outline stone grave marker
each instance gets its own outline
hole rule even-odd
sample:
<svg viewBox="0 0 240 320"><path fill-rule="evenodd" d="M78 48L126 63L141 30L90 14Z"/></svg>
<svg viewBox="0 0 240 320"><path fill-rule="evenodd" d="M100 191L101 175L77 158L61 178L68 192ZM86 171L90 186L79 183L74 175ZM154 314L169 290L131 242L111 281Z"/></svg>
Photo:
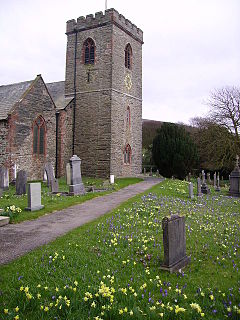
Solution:
<svg viewBox="0 0 240 320"><path fill-rule="evenodd" d="M159 169L157 169L156 174L158 178L159 176Z"/></svg>
<svg viewBox="0 0 240 320"><path fill-rule="evenodd" d="M21 170L17 173L16 184L16 195L21 195L26 194L27 180L27 174L25 170Z"/></svg>
<svg viewBox="0 0 240 320"><path fill-rule="evenodd" d="M54 171L53 167L51 163L46 163L44 167L44 172L46 172L47 178L47 186L50 187L51 185L51 183L54 178Z"/></svg>
<svg viewBox="0 0 240 320"><path fill-rule="evenodd" d="M2 190L7 190L9 187L9 173L8 169L3 166L1 167L0 168L0 188L4 189Z"/></svg>
<svg viewBox="0 0 240 320"><path fill-rule="evenodd" d="M240 197L240 172L239 161L239 157L237 154L236 158L236 162L234 170L231 172L230 177L230 188L229 192L231 196L233 196Z"/></svg>
<svg viewBox="0 0 240 320"><path fill-rule="evenodd" d="M202 172L202 184L205 183L205 173L203 169Z"/></svg>
<svg viewBox="0 0 240 320"><path fill-rule="evenodd" d="M85 190L84 186L82 182L81 173L81 159L76 155L72 155L74 156L70 159L71 177L71 183L69 186L69 195L74 195L85 194Z"/></svg>
<svg viewBox="0 0 240 320"><path fill-rule="evenodd" d="M0 227L4 226L8 224L10 220L10 217L6 216L0 216Z"/></svg>
<svg viewBox="0 0 240 320"><path fill-rule="evenodd" d="M201 185L201 179L199 176L197 179L197 196L202 196Z"/></svg>
<svg viewBox="0 0 240 320"><path fill-rule="evenodd" d="M110 175L110 184L114 184L114 175Z"/></svg>
<svg viewBox="0 0 240 320"><path fill-rule="evenodd" d="M28 206L26 209L26 210L31 211L36 211L41 209L45 207L41 204L41 184L40 182L38 183L29 183L28 186Z"/></svg>
<svg viewBox="0 0 240 320"><path fill-rule="evenodd" d="M216 180L217 180L216 177L216 171L214 174L214 180L213 181L214 187L215 189L217 185Z"/></svg>
<svg viewBox="0 0 240 320"><path fill-rule="evenodd" d="M194 198L193 187L193 185L190 181L189 186L189 196L192 200Z"/></svg>
<svg viewBox="0 0 240 320"><path fill-rule="evenodd" d="M70 163L67 163L66 166L66 181L67 185L70 185L71 183L71 172Z"/></svg>
<svg viewBox="0 0 240 320"><path fill-rule="evenodd" d="M187 177L188 177L188 182L191 182L191 173L189 173Z"/></svg>
<svg viewBox="0 0 240 320"><path fill-rule="evenodd" d="M55 178L53 178L51 182L50 189L51 189L51 193L58 193L59 191L59 187L58 180Z"/></svg>
<svg viewBox="0 0 240 320"><path fill-rule="evenodd" d="M204 194L209 194L210 192L210 190L207 185L206 182L205 177L205 173L203 169L202 171L202 181L201 192Z"/></svg>
<svg viewBox="0 0 240 320"><path fill-rule="evenodd" d="M217 179L217 186L215 190L219 192L221 190L220 187L220 179L219 174L218 172Z"/></svg>
<svg viewBox="0 0 240 320"><path fill-rule="evenodd" d="M207 173L207 181L210 185L211 182L210 173Z"/></svg>
<svg viewBox="0 0 240 320"><path fill-rule="evenodd" d="M163 239L164 255L164 259L163 263L160 268L168 271L171 273L177 271L185 266L190 262L190 258L186 254L186 247L185 224L185 218L178 215L171 215L170 217L166 217L162 219Z"/></svg>
<svg viewBox="0 0 240 320"><path fill-rule="evenodd" d="M152 176L152 166L150 169L149 176Z"/></svg>

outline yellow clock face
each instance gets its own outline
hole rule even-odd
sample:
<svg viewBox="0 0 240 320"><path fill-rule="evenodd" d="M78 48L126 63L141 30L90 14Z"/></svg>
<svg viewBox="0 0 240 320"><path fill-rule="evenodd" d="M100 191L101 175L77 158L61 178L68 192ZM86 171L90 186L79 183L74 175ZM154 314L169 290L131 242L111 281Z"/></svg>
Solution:
<svg viewBox="0 0 240 320"><path fill-rule="evenodd" d="M132 86L132 82L131 77L128 73L125 78L125 85L128 90L130 90Z"/></svg>

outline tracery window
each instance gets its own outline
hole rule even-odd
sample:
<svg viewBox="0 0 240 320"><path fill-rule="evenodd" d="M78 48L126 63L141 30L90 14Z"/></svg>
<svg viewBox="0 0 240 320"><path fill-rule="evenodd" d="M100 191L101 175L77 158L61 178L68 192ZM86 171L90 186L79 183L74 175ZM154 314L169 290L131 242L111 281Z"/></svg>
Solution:
<svg viewBox="0 0 240 320"><path fill-rule="evenodd" d="M83 49L84 51L84 64L94 64L95 60L95 46L94 41L90 38L88 38L84 43Z"/></svg>
<svg viewBox="0 0 240 320"><path fill-rule="evenodd" d="M40 116L34 121L33 126L33 154L34 154L38 155L45 154L45 149L46 131L45 122L42 116Z"/></svg>
<svg viewBox="0 0 240 320"><path fill-rule="evenodd" d="M124 151L124 163L126 164L130 164L131 162L131 153L132 155L131 146L128 144L127 144Z"/></svg>
<svg viewBox="0 0 240 320"><path fill-rule="evenodd" d="M132 49L130 44L127 44L127 45L125 49L125 67L129 69L132 69Z"/></svg>

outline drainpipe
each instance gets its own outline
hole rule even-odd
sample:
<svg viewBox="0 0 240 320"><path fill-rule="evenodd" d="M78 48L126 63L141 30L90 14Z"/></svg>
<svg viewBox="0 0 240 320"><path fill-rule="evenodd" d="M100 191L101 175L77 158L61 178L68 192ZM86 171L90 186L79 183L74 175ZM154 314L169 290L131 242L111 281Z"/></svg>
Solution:
<svg viewBox="0 0 240 320"><path fill-rule="evenodd" d="M77 30L75 28L75 40L74 57L74 96L73 113L73 133L72 150L72 155L74 155L75 150L74 146L75 140L75 128L76 106L76 69L77 51Z"/></svg>
<svg viewBox="0 0 240 320"><path fill-rule="evenodd" d="M59 145L58 140L58 136L59 120L59 112L57 112L56 115L56 156L55 171L55 176L57 179L58 175L58 151Z"/></svg>

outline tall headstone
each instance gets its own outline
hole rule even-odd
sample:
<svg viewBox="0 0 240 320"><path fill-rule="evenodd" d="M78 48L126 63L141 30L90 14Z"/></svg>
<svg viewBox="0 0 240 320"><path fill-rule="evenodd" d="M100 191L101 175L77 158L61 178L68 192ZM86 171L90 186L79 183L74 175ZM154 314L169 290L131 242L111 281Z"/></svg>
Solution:
<svg viewBox="0 0 240 320"><path fill-rule="evenodd" d="M214 181L213 179L214 187L215 189L217 185L216 181L217 183L217 176L215 171L214 176Z"/></svg>
<svg viewBox="0 0 240 320"><path fill-rule="evenodd" d="M202 196L201 185L201 179L199 176L197 179L197 194L198 198L200 196Z"/></svg>
<svg viewBox="0 0 240 320"><path fill-rule="evenodd" d="M152 166L150 169L149 176L152 176Z"/></svg>
<svg viewBox="0 0 240 320"><path fill-rule="evenodd" d="M218 172L217 179L217 185L215 190L219 192L220 190L220 177Z"/></svg>
<svg viewBox="0 0 240 320"><path fill-rule="evenodd" d="M54 174L54 170L52 164L50 163L46 163L44 167L44 171L46 172L47 178L47 186L50 187L53 179L55 178Z"/></svg>
<svg viewBox="0 0 240 320"><path fill-rule="evenodd" d="M16 184L16 195L21 195L26 194L27 182L27 174L25 170L21 170L17 173Z"/></svg>
<svg viewBox="0 0 240 320"><path fill-rule="evenodd" d="M111 174L110 177L110 184L114 184L114 175Z"/></svg>
<svg viewBox="0 0 240 320"><path fill-rule="evenodd" d="M71 172L70 163L67 163L66 166L66 181L67 185L70 185L71 183Z"/></svg>
<svg viewBox="0 0 240 320"><path fill-rule="evenodd" d="M156 174L158 178L159 176L159 169L157 169Z"/></svg>
<svg viewBox="0 0 240 320"><path fill-rule="evenodd" d="M189 186L189 196L192 200L194 198L193 189L193 185L190 181Z"/></svg>
<svg viewBox="0 0 240 320"><path fill-rule="evenodd" d="M205 173L203 169L202 172L202 184L205 183Z"/></svg>
<svg viewBox="0 0 240 320"><path fill-rule="evenodd" d="M237 154L236 159L236 164L234 170L231 172L230 177L230 188L229 192L231 196L233 196L240 197L240 174L239 161L239 157Z"/></svg>
<svg viewBox="0 0 240 320"><path fill-rule="evenodd" d="M9 187L9 172L7 167L6 169L3 165L1 168L0 166L0 188L4 189L2 190L7 190Z"/></svg>
<svg viewBox="0 0 240 320"><path fill-rule="evenodd" d="M210 173L207 173L207 181L210 185L211 182Z"/></svg>
<svg viewBox="0 0 240 320"><path fill-rule="evenodd" d="M26 209L26 210L31 211L36 211L41 209L45 207L41 204L41 184L40 182L38 183L29 183L28 186L28 206Z"/></svg>
<svg viewBox="0 0 240 320"><path fill-rule="evenodd" d="M205 177L205 173L203 169L202 171L202 181L201 192L204 194L209 194L210 192L210 190L207 185L206 182Z"/></svg>
<svg viewBox="0 0 240 320"><path fill-rule="evenodd" d="M188 176L188 182L191 182L191 173L189 171L187 178Z"/></svg>
<svg viewBox="0 0 240 320"><path fill-rule="evenodd" d="M69 186L69 195L74 195L85 194L85 190L84 186L82 182L81 171L81 159L76 155L72 155L74 156L70 159L71 177L71 183Z"/></svg>
<svg viewBox="0 0 240 320"><path fill-rule="evenodd" d="M185 266L190 262L190 258L186 254L186 247L185 224L185 218L177 215L171 215L173 216L163 218L162 222L163 236L164 257L164 261L162 265L161 264L161 269L169 271L171 273L177 271Z"/></svg>

